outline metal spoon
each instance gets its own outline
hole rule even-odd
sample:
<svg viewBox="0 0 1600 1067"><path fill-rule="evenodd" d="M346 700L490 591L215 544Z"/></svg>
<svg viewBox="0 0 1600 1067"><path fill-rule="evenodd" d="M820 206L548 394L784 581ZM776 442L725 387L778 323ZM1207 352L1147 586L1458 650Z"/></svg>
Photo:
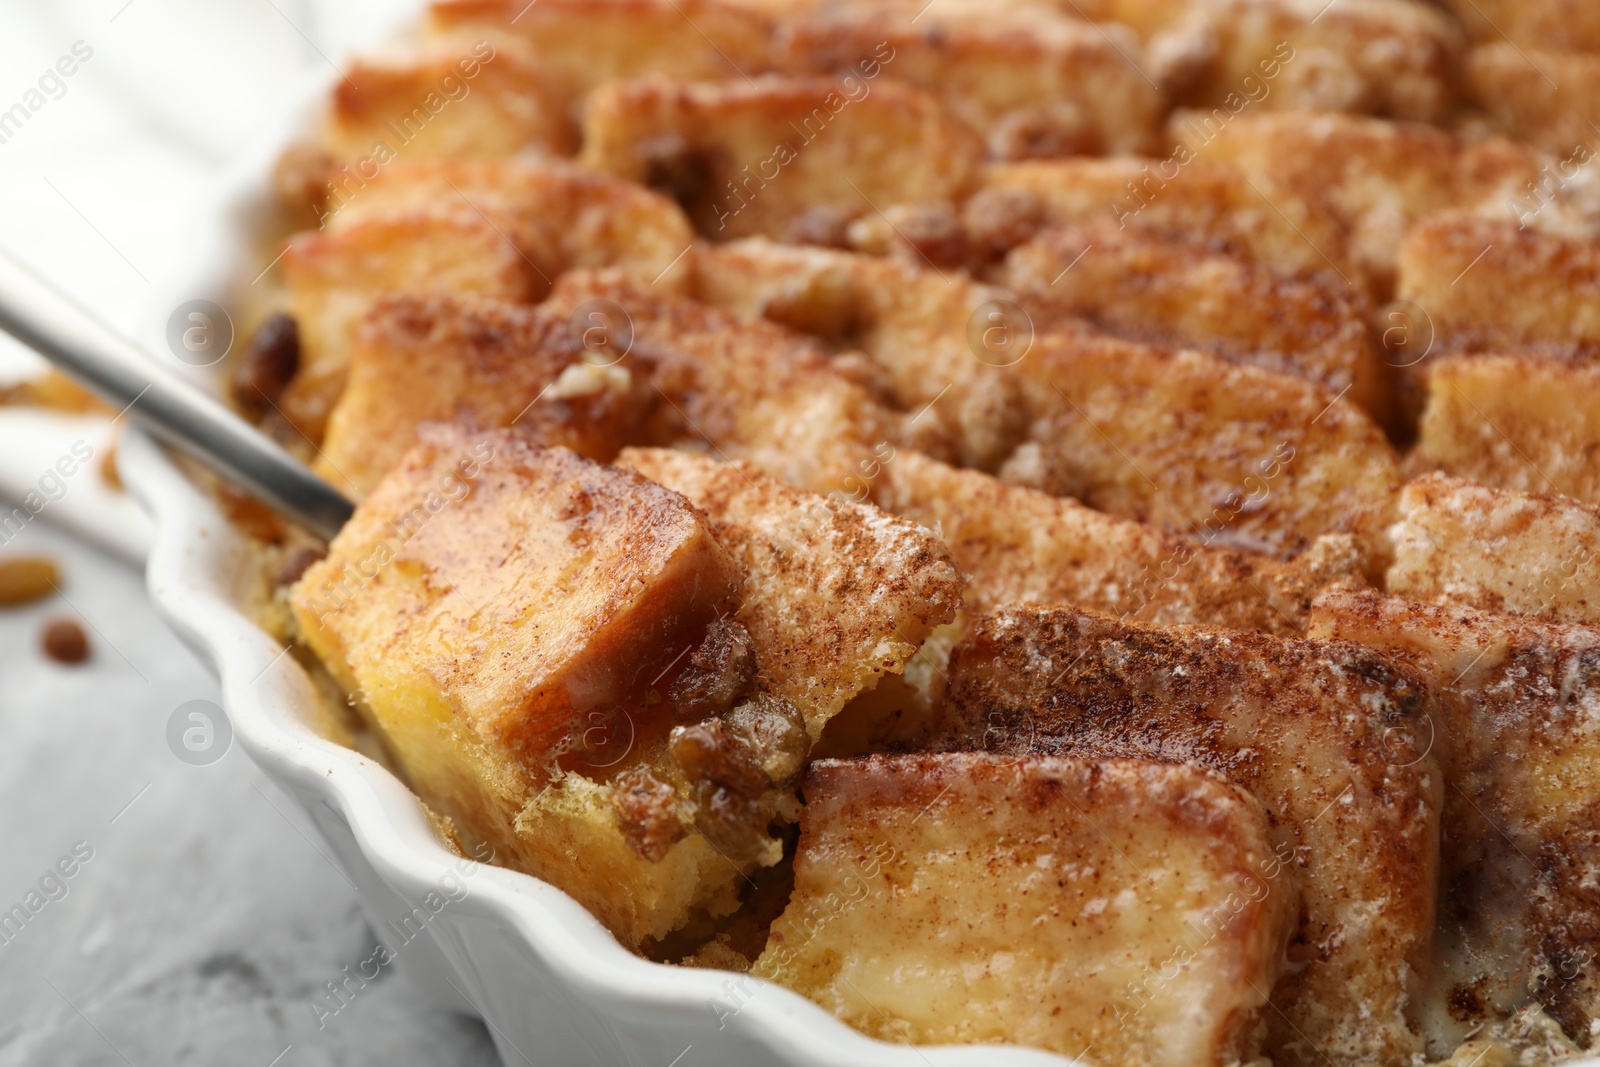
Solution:
<svg viewBox="0 0 1600 1067"><path fill-rule="evenodd" d="M155 435L183 451L272 509L326 539L331 539L351 516L353 504L294 457L227 408L159 364L90 313L4 253L0 251L0 328L114 405L120 407Z"/></svg>

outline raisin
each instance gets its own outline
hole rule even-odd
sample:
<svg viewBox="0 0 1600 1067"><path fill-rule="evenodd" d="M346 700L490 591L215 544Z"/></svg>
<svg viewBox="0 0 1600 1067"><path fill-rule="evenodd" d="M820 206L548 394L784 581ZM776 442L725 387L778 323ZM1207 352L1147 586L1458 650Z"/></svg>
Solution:
<svg viewBox="0 0 1600 1067"><path fill-rule="evenodd" d="M617 777L615 799L619 828L631 848L650 863L660 862L674 844L687 834L677 812L677 794L671 784L660 778L650 767L641 765L625 771Z"/></svg>
<svg viewBox="0 0 1600 1067"><path fill-rule="evenodd" d="M64 664L79 664L89 657L89 645L83 629L77 622L67 619L59 619L48 623L42 634L42 645L45 652L51 659Z"/></svg>
<svg viewBox="0 0 1600 1067"><path fill-rule="evenodd" d="M755 672L754 650L748 631L736 620L718 619L710 625L702 642L689 654L687 662L669 688L668 697L677 718L682 721L697 721L726 712L749 687Z"/></svg>
<svg viewBox="0 0 1600 1067"><path fill-rule="evenodd" d="M277 313L265 320L254 334L234 375L233 386L236 399L244 407L253 411L264 411L276 404L299 369L301 352L298 325L288 314Z"/></svg>

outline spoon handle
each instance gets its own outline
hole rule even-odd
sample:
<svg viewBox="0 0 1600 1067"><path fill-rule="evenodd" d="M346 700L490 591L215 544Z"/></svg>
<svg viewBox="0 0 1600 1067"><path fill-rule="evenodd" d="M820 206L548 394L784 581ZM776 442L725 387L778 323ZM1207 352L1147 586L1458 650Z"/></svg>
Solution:
<svg viewBox="0 0 1600 1067"><path fill-rule="evenodd" d="M328 483L225 406L164 367L7 254L0 252L0 328L145 426L158 437L185 452L272 509L325 539L331 539L351 516L353 505Z"/></svg>

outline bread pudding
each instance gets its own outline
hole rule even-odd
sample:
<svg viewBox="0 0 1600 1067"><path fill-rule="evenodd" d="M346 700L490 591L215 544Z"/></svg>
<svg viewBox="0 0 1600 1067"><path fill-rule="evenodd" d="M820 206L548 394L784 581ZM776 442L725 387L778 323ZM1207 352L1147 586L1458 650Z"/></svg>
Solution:
<svg viewBox="0 0 1600 1067"><path fill-rule="evenodd" d="M251 340L231 358L238 405L359 504L331 544L280 527L262 541L263 615L338 704L353 742L385 761L454 837L575 897L629 950L664 965L730 970L789 987L868 1035L897 1044L1017 1044L1097 1064L1541 1064L1589 1049L1600 1030L1599 834L1589 698L1600 676L1600 198L1590 166L1600 148L1600 22L1573 0L1004 0L437 0L416 38L358 62L278 173L284 241Z"/></svg>

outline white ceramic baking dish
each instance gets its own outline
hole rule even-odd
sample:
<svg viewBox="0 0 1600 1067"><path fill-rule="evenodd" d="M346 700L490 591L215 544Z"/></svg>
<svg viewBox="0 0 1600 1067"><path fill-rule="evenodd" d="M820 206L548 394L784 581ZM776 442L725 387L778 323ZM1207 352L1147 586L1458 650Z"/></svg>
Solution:
<svg viewBox="0 0 1600 1067"><path fill-rule="evenodd" d="M439 844L416 798L380 764L317 735L311 683L294 659L242 612L237 594L247 567L243 543L211 502L149 438L133 432L120 452L123 481L153 517L157 529L147 567L151 596L173 627L218 673L234 737L269 777L303 807L362 896L369 916L405 969L443 1004L484 1018L505 1063L563 1067L743 1067L750 1064L1017 1067L1069 1062L1059 1057L1020 1048L896 1046L868 1039L787 989L743 975L652 964L629 953L578 903L552 886L520 873L464 861ZM165 322L172 309L192 299L210 299L226 308L264 265L258 238L270 202L269 173L281 148L308 125L329 85L320 81L293 95L279 126L196 213L181 275L158 283L142 340L166 359ZM423 933L402 945L395 933L411 915Z"/></svg>

